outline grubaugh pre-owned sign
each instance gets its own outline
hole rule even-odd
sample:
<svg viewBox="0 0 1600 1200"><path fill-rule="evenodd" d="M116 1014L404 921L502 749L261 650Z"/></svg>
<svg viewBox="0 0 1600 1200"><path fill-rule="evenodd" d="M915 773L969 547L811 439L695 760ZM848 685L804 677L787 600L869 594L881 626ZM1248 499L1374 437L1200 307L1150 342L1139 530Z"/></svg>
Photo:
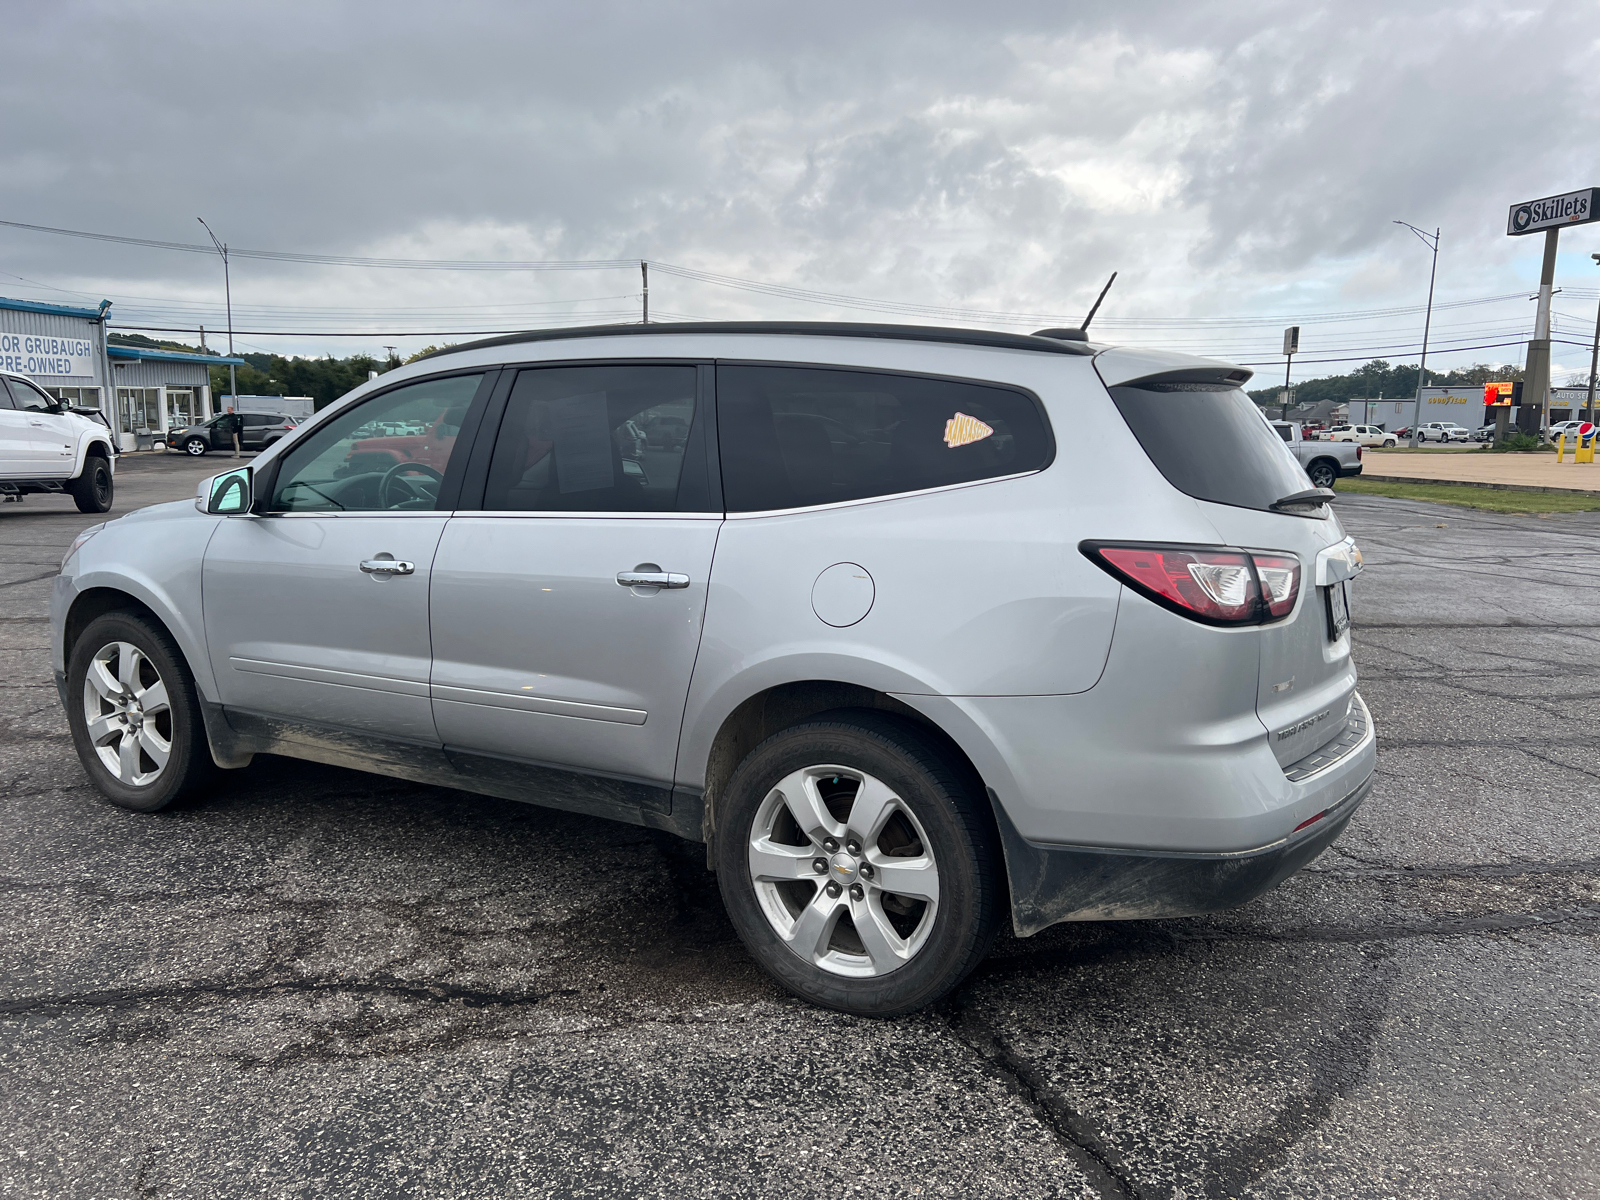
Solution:
<svg viewBox="0 0 1600 1200"><path fill-rule="evenodd" d="M0 368L31 376L95 376L95 345L91 340L38 335L0 333Z"/></svg>
<svg viewBox="0 0 1600 1200"><path fill-rule="evenodd" d="M1509 211L1507 233L1512 236L1533 233L1572 224L1586 223L1600 219L1600 188L1590 188L1570 193L1514 204Z"/></svg>

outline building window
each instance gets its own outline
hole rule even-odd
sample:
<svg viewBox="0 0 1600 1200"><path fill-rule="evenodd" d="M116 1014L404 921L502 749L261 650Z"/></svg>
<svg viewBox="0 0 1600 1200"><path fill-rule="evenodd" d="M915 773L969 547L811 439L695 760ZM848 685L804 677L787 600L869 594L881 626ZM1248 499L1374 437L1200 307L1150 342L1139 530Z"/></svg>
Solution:
<svg viewBox="0 0 1600 1200"><path fill-rule="evenodd" d="M174 389L168 388L167 396L168 429L182 429L194 423L196 411L194 391L185 389Z"/></svg>
<svg viewBox="0 0 1600 1200"><path fill-rule="evenodd" d="M160 388L132 388L118 387L117 394L121 433L147 433L159 427L159 406Z"/></svg>
<svg viewBox="0 0 1600 1200"><path fill-rule="evenodd" d="M101 390L97 387L47 387L44 389L63 404L101 409Z"/></svg>

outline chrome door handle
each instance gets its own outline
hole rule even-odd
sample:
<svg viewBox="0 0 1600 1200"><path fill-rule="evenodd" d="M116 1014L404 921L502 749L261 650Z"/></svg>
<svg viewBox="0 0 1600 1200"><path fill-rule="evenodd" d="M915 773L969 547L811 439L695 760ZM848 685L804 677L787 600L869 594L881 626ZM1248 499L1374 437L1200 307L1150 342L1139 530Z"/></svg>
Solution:
<svg viewBox="0 0 1600 1200"><path fill-rule="evenodd" d="M684 574L661 571L643 571L637 570L618 572L616 578L618 584L625 587L642 586L652 586L670 590L687 588L691 580Z"/></svg>
<svg viewBox="0 0 1600 1200"><path fill-rule="evenodd" d="M415 572L415 564L409 561L380 558L361 561L359 565L362 572L373 574L410 575Z"/></svg>

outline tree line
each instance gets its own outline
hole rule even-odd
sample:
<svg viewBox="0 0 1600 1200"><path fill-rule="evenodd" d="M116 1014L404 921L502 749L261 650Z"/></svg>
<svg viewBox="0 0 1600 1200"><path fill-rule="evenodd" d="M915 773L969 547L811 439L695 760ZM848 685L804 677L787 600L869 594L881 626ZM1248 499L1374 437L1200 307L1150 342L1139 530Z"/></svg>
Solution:
<svg viewBox="0 0 1600 1200"><path fill-rule="evenodd" d="M441 347L431 345L404 360L394 354L384 359L360 353L343 358L328 357L314 358L251 352L237 354L247 365L236 368L239 395L311 396L318 411L368 379L369 371L384 373L449 345ZM1329 399L1341 403L1353 398L1402 398L1415 395L1419 368L1375 359L1346 374L1297 381L1294 385L1296 403L1308 406ZM1481 386L1486 382L1522 380L1523 368L1507 364L1478 364L1446 372L1428 371L1429 386ZM200 348L172 341L157 341L138 334L110 334L110 343L201 354ZM227 367L210 368L212 395L218 398L230 392ZM1251 390L1249 396L1264 407L1280 403L1281 385ZM217 357L216 350L206 349L205 353Z"/></svg>
<svg viewBox="0 0 1600 1200"><path fill-rule="evenodd" d="M370 371L384 373L404 364L397 355L381 358L361 353L343 358L286 356L269 353L241 352L235 355L247 364L235 368L239 395L311 396L318 411L368 379ZM217 350L166 340L159 341L139 334L108 334L108 343L221 357ZM208 369L214 403L220 408L230 390L229 371L225 365ZM439 347L429 347L406 362Z"/></svg>

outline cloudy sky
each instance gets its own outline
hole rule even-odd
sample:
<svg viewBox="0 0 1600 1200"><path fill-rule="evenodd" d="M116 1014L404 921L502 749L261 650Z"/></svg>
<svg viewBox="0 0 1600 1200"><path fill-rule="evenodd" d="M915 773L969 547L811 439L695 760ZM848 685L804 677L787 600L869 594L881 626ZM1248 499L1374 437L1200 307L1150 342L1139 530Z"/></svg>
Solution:
<svg viewBox="0 0 1600 1200"><path fill-rule="evenodd" d="M584 263L650 259L653 318L850 318L1026 328L1077 321L1113 269L1121 274L1095 325L1102 337L1258 361L1269 378L1284 323L1303 325L1301 375L1332 373L1371 357L1415 360L1429 251L1394 219L1443 228L1433 362L1519 361L1531 326L1541 238L1503 236L1509 203L1600 183L1600 8L1592 3L1142 2L696 3L208 4L123 1L7 5L0 103L0 220L180 243L205 242L198 215L235 248L363 258ZM232 292L239 347L311 354L408 350L480 331L637 319L640 275L635 265L559 270L420 270L235 257ZM206 330L213 346L223 325L221 271L213 257L0 227L0 295L88 304L107 296L120 324ZM1568 230L1557 269L1556 338L1591 339L1600 285L1599 224ZM1589 365L1581 346L1556 345L1557 381Z"/></svg>

